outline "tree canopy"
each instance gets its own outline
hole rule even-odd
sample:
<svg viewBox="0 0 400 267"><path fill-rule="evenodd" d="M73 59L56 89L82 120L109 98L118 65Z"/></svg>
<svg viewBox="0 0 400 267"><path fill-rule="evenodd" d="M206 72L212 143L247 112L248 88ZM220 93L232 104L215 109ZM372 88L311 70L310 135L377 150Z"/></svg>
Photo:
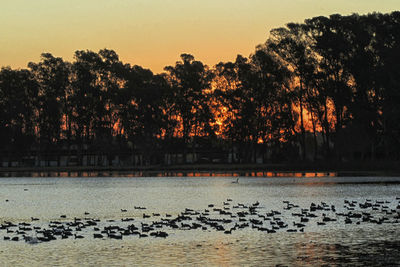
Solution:
<svg viewBox="0 0 400 267"><path fill-rule="evenodd" d="M204 151L219 151L230 155L230 162L255 162L261 158L263 162L293 160L400 159L400 11L386 14L375 14L342 16L338 14L308 19L301 23L289 23L284 27L273 29L265 43L259 45L249 57L238 55L234 62L222 62L213 67L207 66L190 54L182 54L180 60L173 66L167 66L164 73L156 74L140 66L123 63L115 51L106 49L95 52L87 50L75 51L73 63L43 52L40 62L30 62L27 69L0 68L0 155L3 159L22 158L33 153L43 157L50 152L77 155L81 165L83 153L101 154L107 157L120 153L141 155L141 164L166 163L167 154L181 154L185 163L191 153L190 162L200 162Z"/></svg>

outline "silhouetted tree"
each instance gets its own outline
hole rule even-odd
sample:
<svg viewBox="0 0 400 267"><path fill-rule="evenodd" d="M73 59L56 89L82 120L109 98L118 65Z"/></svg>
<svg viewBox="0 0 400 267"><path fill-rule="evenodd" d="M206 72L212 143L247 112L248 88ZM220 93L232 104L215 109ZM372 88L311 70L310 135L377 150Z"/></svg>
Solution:
<svg viewBox="0 0 400 267"><path fill-rule="evenodd" d="M75 147L79 165L83 163L84 155L96 155L99 164L110 163L116 153L127 155L141 165L171 162L171 156L183 151L183 161L187 160L188 148L193 152L192 162L196 162L199 147L231 153L233 161L254 162L261 156L269 155L270 160L310 159L312 149L314 159L400 159L400 110L398 106L400 99L400 11L387 14L374 13L362 16L355 14L348 16L335 15L311 18L302 23L289 23L284 27L272 30L269 39L248 57L238 56L234 62L219 63L212 70L189 54L183 54L175 66L167 66L164 73L155 76L149 69L122 63L114 50L103 49L98 52L76 50L73 63L45 52L38 63L30 62L27 70L14 70L9 67L1 68L0 76L0 151L4 161L22 161L34 151L39 151L39 157L51 151L62 151L67 143L70 158Z"/></svg>
<svg viewBox="0 0 400 267"><path fill-rule="evenodd" d="M5 153L15 153L20 157L25 153L29 153L35 143L37 130L36 126L37 120L38 98L38 85L34 78L28 70L14 70L7 67L1 69L0 74L0 149Z"/></svg>
<svg viewBox="0 0 400 267"><path fill-rule="evenodd" d="M172 87L173 93L174 105L173 109L174 115L179 116L181 122L183 143L183 159L186 163L186 148L190 138L189 138L192 133L192 140L191 145L194 150L196 146L196 138L201 135L206 135L210 133L210 122L214 119L207 104L207 90L209 89L213 74L208 68L199 61L195 61L193 56L188 54L182 54L181 57L182 61L178 61L174 67L170 66L164 67L168 74L168 81Z"/></svg>
<svg viewBox="0 0 400 267"><path fill-rule="evenodd" d="M166 97L166 91L168 87L162 76L154 76L151 71L138 66L130 67L125 86L121 95L121 103L120 116L122 128L128 139L134 146L139 148L144 154L144 164L148 165L152 162L151 158L156 156L160 146L158 144L165 132L168 116L163 110L164 105L163 101Z"/></svg>
<svg viewBox="0 0 400 267"><path fill-rule="evenodd" d="M266 44L274 52L287 64L287 68L293 73L292 77L294 78L292 85L294 103L299 107L300 131L301 136L300 141L302 149L302 159L306 160L306 132L304 120L306 104L307 92L311 83L310 78L314 72L315 61L311 47L311 41L308 37L300 24L290 23L284 28L272 29L270 37Z"/></svg>
<svg viewBox="0 0 400 267"><path fill-rule="evenodd" d="M41 56L41 62L37 63L30 62L28 65L34 78L37 82L39 87L38 95L37 124L39 136L40 150L46 150L54 144L57 144L61 138L62 128L69 121L70 110L67 101L69 90L69 82L70 68L61 58L57 58L49 53L43 53Z"/></svg>

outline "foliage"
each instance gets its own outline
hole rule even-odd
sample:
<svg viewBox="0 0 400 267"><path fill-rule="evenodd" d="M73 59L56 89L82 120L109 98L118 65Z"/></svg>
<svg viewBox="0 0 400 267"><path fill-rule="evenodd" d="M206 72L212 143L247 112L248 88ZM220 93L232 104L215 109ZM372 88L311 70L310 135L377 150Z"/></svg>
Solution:
<svg viewBox="0 0 400 267"><path fill-rule="evenodd" d="M40 63L29 62L28 69L15 70L4 66L0 72L0 146L1 157L20 157L35 152L61 151L66 142L70 154L92 153L110 156L121 152L142 155L142 164L162 163L167 155L181 153L185 163L187 154L199 155L206 150L232 154L232 161L253 162L262 157L264 161L335 159L400 159L400 141L400 11L387 14L374 13L362 16L355 14L348 16L335 15L308 19L303 23L290 23L283 27L272 30L269 39L257 48L248 58L238 55L234 62L221 62L211 69L189 54L182 54L180 60L173 66L167 66L163 74L154 74L148 69L123 63L115 51L104 48L98 52L76 50L73 63L47 53L42 54ZM192 162L201 161L201 156L193 156ZM77 145L77 150L70 152L71 145Z"/></svg>

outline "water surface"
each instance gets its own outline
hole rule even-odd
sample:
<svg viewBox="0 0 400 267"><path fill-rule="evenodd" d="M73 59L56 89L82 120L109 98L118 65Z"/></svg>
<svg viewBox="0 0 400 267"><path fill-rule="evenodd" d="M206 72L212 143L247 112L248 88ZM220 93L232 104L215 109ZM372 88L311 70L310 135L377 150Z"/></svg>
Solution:
<svg viewBox="0 0 400 267"><path fill-rule="evenodd" d="M31 216L40 219L34 224L44 226L53 220L70 220L84 217L86 211L93 218L101 219L101 225L112 219L119 223L124 218L134 218L135 223L147 223L160 218L143 219L143 213L177 216L186 209L203 212L211 204L222 209L227 199L232 199L232 206L238 203L249 205L259 202L258 214L265 214L273 210L280 210L282 220L287 221L289 227L271 234L249 227L228 233L209 230L168 230L169 238L139 238L131 235L121 240L93 239L90 231L82 231L83 239L60 239L52 242L33 245L23 242L3 241L4 231L0 231L0 261L7 266L72 266L81 265L126 266L135 264L142 265L197 265L220 266L249 265L255 266L296 265L326 265L332 266L349 265L360 266L369 265L384 266L400 264L400 228L391 214L391 223L376 224L372 223L345 224L344 219L328 212L338 220L323 226L317 225L317 219L310 221L304 228L304 232L286 232L295 220L291 213L310 207L311 203L325 203L336 206L336 213L348 212L344 201L364 202L368 199L382 201L391 210L400 211L396 197L400 197L400 177L317 177L239 177L239 183L232 183L237 177L197 177L192 177L47 177L9 177L0 179L0 223L7 221L16 223L31 222ZM298 209L284 210L286 201L298 205ZM135 206L146 207L146 210L136 210ZM323 210L316 213L322 219ZM384 216L378 211L374 211L376 216ZM66 215L66 219L61 219L60 215Z"/></svg>

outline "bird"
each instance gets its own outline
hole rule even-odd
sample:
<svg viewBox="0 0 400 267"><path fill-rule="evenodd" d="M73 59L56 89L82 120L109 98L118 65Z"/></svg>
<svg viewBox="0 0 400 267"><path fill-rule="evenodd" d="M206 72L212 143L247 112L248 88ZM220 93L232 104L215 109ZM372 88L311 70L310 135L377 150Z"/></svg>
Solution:
<svg viewBox="0 0 400 267"><path fill-rule="evenodd" d="M232 181L232 183L238 184L239 178L237 178L236 181Z"/></svg>
<svg viewBox="0 0 400 267"><path fill-rule="evenodd" d="M23 237L25 241L26 242L30 244L35 244L39 243L39 240L35 237L27 236L23 236Z"/></svg>

